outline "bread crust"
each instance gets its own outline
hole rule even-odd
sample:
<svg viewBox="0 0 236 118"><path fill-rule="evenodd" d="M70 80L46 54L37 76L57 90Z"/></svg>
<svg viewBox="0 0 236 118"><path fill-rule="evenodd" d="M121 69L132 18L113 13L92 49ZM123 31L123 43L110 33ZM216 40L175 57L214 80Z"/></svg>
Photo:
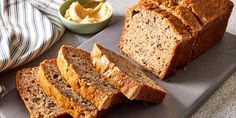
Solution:
<svg viewBox="0 0 236 118"><path fill-rule="evenodd" d="M38 68L36 67L32 68L28 68L18 71L16 75L16 88L18 91L26 107L30 114L30 118L37 118L41 117L50 118L68 118L70 117L62 108L58 107L58 108L60 112L56 114L52 114L47 116L39 116L39 114L35 114L33 110L31 109L31 105L28 103L30 102L25 99L30 99L31 98L26 98L25 95L25 94L29 93L28 94L33 94L29 92L33 92L31 91L29 91L25 90L23 86L24 86L23 83L20 82L22 78L22 74L26 74L28 72L32 73L32 74L37 72L38 70ZM38 88L38 91L43 91L42 88ZM37 81L36 79L36 75L35 77L35 81ZM44 109L47 109L46 105ZM51 98L47 98L50 99L51 101Z"/></svg>
<svg viewBox="0 0 236 118"><path fill-rule="evenodd" d="M57 63L60 71L67 81L72 87L74 89L84 97L90 101L100 110L109 108L109 107L119 103L123 102L124 98L124 96L118 91L114 89L114 92L113 90L108 93L107 93L100 89L95 85L90 84L85 81L82 78L80 74L75 71L76 70L73 65L73 64L68 63L68 61L67 61L69 57L66 56L65 51L66 48L77 51L79 53L86 53L86 55L88 55L90 54L80 49L77 49L73 47L69 46L62 46L62 47L59 52L57 60L58 60Z"/></svg>
<svg viewBox="0 0 236 118"><path fill-rule="evenodd" d="M98 110L96 109L90 111L85 108L84 108L73 101L69 98L63 95L53 84L49 82L47 74L46 75L47 71L45 65L45 63L50 62L55 64L57 63L56 60L52 59L54 60L46 60L41 63L39 67L38 75L38 79L40 84L43 88L45 92L48 96L52 97L55 102L56 103L62 107L70 114L75 118L94 118L98 116ZM53 70L56 71L58 70ZM78 102L80 102L79 100ZM82 100L81 102L83 102Z"/></svg>
<svg viewBox="0 0 236 118"><path fill-rule="evenodd" d="M231 11L230 11L225 12L225 13L206 24L204 25L203 26L202 30L200 30L196 36L192 37L192 39L184 45L180 45L176 48L175 53L175 58L173 58L170 65L171 65L168 69L169 73L164 74L162 78L164 79L166 77L171 73L175 72L176 70L185 66L190 62L198 57L212 47L222 39L227 26L229 17L230 17Z"/></svg>
<svg viewBox="0 0 236 118"><path fill-rule="evenodd" d="M94 46L91 53L91 58L92 62L96 67L96 68L107 81L108 81L125 95L128 99L133 100L141 100L146 102L159 103L163 100L166 94L166 91L160 87L158 89L153 87L148 86L146 83L141 83L136 80L125 72L120 69L115 62L112 61L104 50L106 49L97 44L94 44ZM129 64L132 64L131 63L125 60L126 59L122 57L113 53L114 56L115 54L117 58L123 58L118 60L121 61L126 61L128 65ZM141 74L147 78L149 78L143 73ZM149 77L150 81L152 80ZM153 86L157 86L159 85L155 85ZM136 66L131 66L134 67Z"/></svg>
<svg viewBox="0 0 236 118"><path fill-rule="evenodd" d="M175 1L171 0L140 0L139 4L143 4L154 5L152 6L157 7L170 13L176 17L180 20L181 20L184 25L186 25L186 26L193 34L197 35L196 33L202 29L202 27L198 20L192 11L184 6L178 5Z"/></svg>
<svg viewBox="0 0 236 118"><path fill-rule="evenodd" d="M195 15L196 16L200 19L203 24L205 25L211 22L217 18L220 17L227 12L231 12L231 11L233 7L233 3L229 0L176 0L178 5L183 6L191 10Z"/></svg>

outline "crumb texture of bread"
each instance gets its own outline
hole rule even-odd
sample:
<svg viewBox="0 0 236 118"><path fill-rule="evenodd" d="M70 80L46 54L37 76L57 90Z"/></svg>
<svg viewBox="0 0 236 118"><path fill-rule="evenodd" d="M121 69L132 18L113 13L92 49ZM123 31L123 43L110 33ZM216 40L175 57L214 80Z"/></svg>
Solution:
<svg viewBox="0 0 236 118"><path fill-rule="evenodd" d="M154 7L147 4L138 4L128 10L125 17L125 23L120 42L120 48L122 52L137 62L143 67L152 72L156 75L162 79L173 70L170 70L171 66L173 66L172 60L177 57L175 52L181 47L185 49L186 44L190 43L191 35L184 24L176 17L169 13L157 7ZM190 58L190 53L186 57Z"/></svg>
<svg viewBox="0 0 236 118"><path fill-rule="evenodd" d="M161 79L165 78L169 75L173 73L178 69L183 67L206 51L217 43L223 36L227 26L228 20L230 16L233 6L232 2L229 0L218 0L220 1L212 0L141 0L140 2L127 10L125 17L124 25L120 42L120 46L121 52L130 57L147 70L151 71L154 74Z"/></svg>
<svg viewBox="0 0 236 118"><path fill-rule="evenodd" d="M191 10L186 8L186 7L178 5L175 1L171 0L140 0L140 4L144 4L149 5L155 8L157 7L170 13L182 21L182 22L191 32L196 33L202 29L202 27L198 20L198 19L195 15Z"/></svg>
<svg viewBox="0 0 236 118"><path fill-rule="evenodd" d="M19 92L19 93L29 112L31 118L54 118L69 117L69 116L61 107L56 105L51 98L47 96L44 92L42 88L39 84L37 80L37 78L38 68L36 67L34 68L29 68L18 71L16 77L16 87Z"/></svg>
<svg viewBox="0 0 236 118"><path fill-rule="evenodd" d="M90 60L90 54L87 52L78 48L73 47L69 46L62 46L59 52L57 60L58 60L57 64L58 64L59 69L64 77L74 90L75 90L92 103L100 110L109 108L111 106L122 102L125 97L108 82L103 78L101 77L99 73L92 64Z"/></svg>
<svg viewBox="0 0 236 118"><path fill-rule="evenodd" d="M94 44L91 54L91 58L92 62L97 69L106 80L108 81L125 95L128 99L134 100L139 100L147 102L156 103L160 103L164 98L166 94L166 91L160 86L151 79L135 65L133 64L128 60L121 56L116 54L108 49L105 48L98 44Z"/></svg>
<svg viewBox="0 0 236 118"><path fill-rule="evenodd" d="M56 103L62 107L70 114L74 117L77 118L94 118L98 116L98 110L94 105L84 98L78 93L71 88L71 87L61 75L59 70L57 66L57 62L56 59L52 59L50 60L46 60L41 63L39 67L38 77L40 85L41 85L47 95L52 97L55 102Z"/></svg>

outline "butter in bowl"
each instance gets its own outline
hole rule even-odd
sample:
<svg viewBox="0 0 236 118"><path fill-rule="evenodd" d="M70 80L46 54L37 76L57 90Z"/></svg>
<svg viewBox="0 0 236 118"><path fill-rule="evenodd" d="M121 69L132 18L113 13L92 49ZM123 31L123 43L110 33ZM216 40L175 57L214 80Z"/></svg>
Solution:
<svg viewBox="0 0 236 118"><path fill-rule="evenodd" d="M102 30L103 29L110 23L112 15L112 8L110 4L106 2L100 2L88 0L69 0L67 1L66 1L60 6L58 14L59 14L59 17L64 25L70 30L77 33L82 34L88 34L95 33Z"/></svg>

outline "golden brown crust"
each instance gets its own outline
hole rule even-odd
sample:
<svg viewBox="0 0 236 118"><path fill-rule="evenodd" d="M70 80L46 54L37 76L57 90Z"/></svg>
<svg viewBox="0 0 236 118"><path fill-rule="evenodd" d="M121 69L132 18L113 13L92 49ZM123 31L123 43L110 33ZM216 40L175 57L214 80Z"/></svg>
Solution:
<svg viewBox="0 0 236 118"><path fill-rule="evenodd" d="M110 90L108 91L110 92L105 92L105 91L97 87L96 85L88 83L81 77L80 73L76 72L73 64L72 64L68 62L68 58L65 50L68 49L73 50L78 53L81 53L82 56L84 52L85 53L84 56L89 55L89 53L85 52L85 51L68 46L62 46L62 47L59 52L58 57L58 67L62 74L70 85L79 93L94 104L99 110L106 109L115 104L120 103L124 100L124 98L122 94L118 91L114 89Z"/></svg>
<svg viewBox="0 0 236 118"><path fill-rule="evenodd" d="M166 11L159 8L155 5L151 4L151 5L148 3L141 3L143 4L138 4L136 5L132 8L130 9L133 11L138 11L143 10L152 11L150 12L154 15L158 15L157 14L163 17L164 20L165 18L167 23L168 21L171 25L171 26L175 28L175 32L172 32L180 35L183 37L183 40L189 40L191 38L191 34L185 25L183 25L183 23L176 17L170 13L169 13Z"/></svg>
<svg viewBox="0 0 236 118"><path fill-rule="evenodd" d="M229 16L230 18L231 10L230 12L226 12L226 13L220 16L213 20L209 23L205 25L203 29L199 32L198 38L197 38L195 43L194 45L193 54L193 58L195 58L199 56L207 50L213 46L222 39L226 30L226 29L228 22Z"/></svg>
<svg viewBox="0 0 236 118"><path fill-rule="evenodd" d="M169 8L173 10L179 10L174 8L175 7L180 7L184 9L192 12L197 19L199 19L198 21L204 25L210 22L216 18L219 17L224 14L231 11L233 7L233 3L229 0L190 0L140 0L140 3L148 2L150 3L154 3L159 6L165 5L164 6ZM196 21L195 18L194 20L192 15L188 18L192 20L185 19L191 22L191 20ZM183 14L184 16L188 16L189 15ZM177 11L173 11L171 12L175 12ZM193 24L194 22L190 23ZM172 9L173 8L175 9Z"/></svg>
<svg viewBox="0 0 236 118"><path fill-rule="evenodd" d="M88 109L83 106L80 105L74 101L70 100L73 99L66 96L61 93L63 91L58 90L58 88L57 88L50 82L48 78L49 76L47 74L49 70L47 70L46 64L48 64L52 63L56 64L56 60L46 60L42 62L39 67L38 78L40 84L43 88L45 92L47 95L52 97L55 102L56 103L62 107L70 114L75 118L82 118L84 117L89 118L93 118L97 117L98 113L98 111L96 108L91 110L92 109ZM84 102L82 101L76 101L79 102ZM55 71L59 71L57 70L52 70ZM60 76L59 74L58 76Z"/></svg>
<svg viewBox="0 0 236 118"><path fill-rule="evenodd" d="M91 58L92 62L96 67L103 77L119 90L129 99L134 100L132 99L138 100L147 101L145 102L159 103L164 99L166 92L166 91L157 85L155 84L147 85L150 83L141 82L137 81L136 78L131 76L121 69L122 68L126 68L126 66L122 67L117 66L117 62L115 62L110 58L117 58L121 63L121 61L126 63L128 68L128 65L132 65L131 63L124 58L112 52L111 51L107 52L108 50L97 44L94 44L93 50L92 50L91 54ZM149 79L147 80L152 82L153 81L149 78L143 73L138 73L142 75L138 75L136 76L141 76L142 79ZM129 66L132 68L128 71L133 71L137 70L137 66L134 70L135 66ZM109 56L114 55L111 57ZM112 53L110 54L107 53Z"/></svg>
<svg viewBox="0 0 236 118"><path fill-rule="evenodd" d="M223 36L226 29L226 28L231 11L217 18L204 26L201 31L200 30L197 36L198 37L194 37L189 41L184 44L180 45L177 46L174 52L175 52L172 60L171 60L169 68L166 69L166 73L164 73L161 75L159 75L160 79L162 79L162 80L168 76L170 74L176 71L176 69L182 68L183 67L187 65L187 63L195 59L203 53L213 46L222 39Z"/></svg>
<svg viewBox="0 0 236 118"><path fill-rule="evenodd" d="M168 68L168 71L174 72L175 70L184 66L189 62L195 59L203 53L213 46L222 39L223 36L226 29L229 17L230 17L231 11L230 11L216 18L210 22L204 25L204 26L201 31L200 30L197 36L198 37L193 37L189 42L184 45L179 45L176 49L175 58L172 59L170 68ZM162 77L166 77L167 73L166 75Z"/></svg>
<svg viewBox="0 0 236 118"><path fill-rule="evenodd" d="M31 88L36 87L31 84L27 83L22 83L21 81L25 81L22 79L25 79L23 75L23 74L27 75L29 74L33 74L29 76L33 77L35 78L28 78L31 79L35 79L36 82L36 74L38 70L38 68L36 67L32 68L28 68L18 71L16 75L16 87L24 103L30 114L30 118L37 118L41 117L50 118L60 118L64 117L65 118L70 116L62 109L58 107L58 112L55 113L57 114L50 114L52 115L46 114L49 116L39 116L44 114L35 114L35 113L32 109L32 107L29 102L30 99L31 101L31 98L26 97L25 93L26 94L34 94L30 92L32 92L31 90L27 91L25 87L22 87L26 84L29 86L33 87ZM40 106L41 108L45 110L48 109L46 106ZM41 91L42 91L42 88L39 88L36 90ZM44 98L46 99L51 100L51 98ZM37 103L35 103L35 106L37 106ZM35 75L35 76L33 75L34 73ZM30 80L25 80L28 81ZM38 87L40 87L39 85Z"/></svg>
<svg viewBox="0 0 236 118"><path fill-rule="evenodd" d="M157 7L170 13L176 17L185 25L186 25L187 28L194 34L201 30L202 27L197 19L194 14L190 10L183 6L180 6L173 1L171 0L142 0L138 3L140 4L144 4L155 5Z"/></svg>
<svg viewBox="0 0 236 118"><path fill-rule="evenodd" d="M204 24L206 24L221 16L226 13L231 11L233 7L233 3L229 0L174 0L180 5L189 8Z"/></svg>

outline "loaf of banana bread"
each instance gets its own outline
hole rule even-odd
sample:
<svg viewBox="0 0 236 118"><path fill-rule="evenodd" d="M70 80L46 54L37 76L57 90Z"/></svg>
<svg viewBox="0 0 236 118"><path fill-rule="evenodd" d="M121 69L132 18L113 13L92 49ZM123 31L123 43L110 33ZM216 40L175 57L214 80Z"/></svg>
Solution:
<svg viewBox="0 0 236 118"><path fill-rule="evenodd" d="M233 3L229 0L141 0L139 3L128 9L125 16L125 21L120 42L120 48L122 52L130 57L147 70L151 71L153 73L161 79L163 79L174 72L179 68L183 67L189 62L199 56L218 42L223 36L233 7Z"/></svg>

